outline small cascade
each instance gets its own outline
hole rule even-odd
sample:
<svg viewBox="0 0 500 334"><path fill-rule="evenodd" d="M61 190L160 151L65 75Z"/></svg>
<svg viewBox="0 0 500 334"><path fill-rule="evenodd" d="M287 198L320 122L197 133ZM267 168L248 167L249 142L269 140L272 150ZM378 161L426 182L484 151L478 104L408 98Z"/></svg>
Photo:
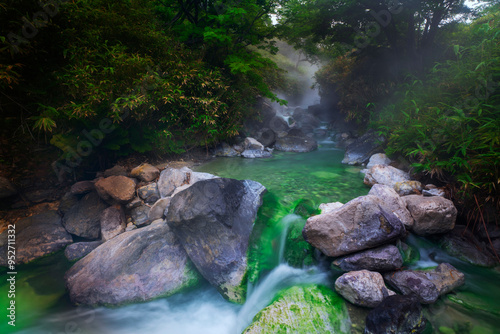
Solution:
<svg viewBox="0 0 500 334"><path fill-rule="evenodd" d="M288 215L282 218L280 222L281 227L282 227L279 244L279 260L280 264L284 263L285 261L284 256L286 245L286 239L288 234L289 228L292 224L298 220L302 219L301 217L295 214L288 214Z"/></svg>
<svg viewBox="0 0 500 334"><path fill-rule="evenodd" d="M270 303L279 291L291 286L310 283L319 284L327 284L327 274L316 268L304 269L293 268L286 264L282 263L274 269L254 287L252 292L248 297L246 302L240 310L237 317L237 327L234 332L241 333L249 325L256 314Z"/></svg>

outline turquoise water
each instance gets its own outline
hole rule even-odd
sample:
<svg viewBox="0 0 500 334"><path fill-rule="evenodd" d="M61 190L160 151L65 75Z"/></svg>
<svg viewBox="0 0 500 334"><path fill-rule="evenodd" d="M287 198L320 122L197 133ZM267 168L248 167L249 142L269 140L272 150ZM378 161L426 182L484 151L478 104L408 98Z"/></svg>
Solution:
<svg viewBox="0 0 500 334"><path fill-rule="evenodd" d="M360 168L339 164L343 157L343 151L337 149L330 143L324 143L317 151L306 153L289 153L277 152L269 159L219 158L197 168L197 171L209 172L224 177L255 180L263 184L268 190L258 216L249 252L250 266L248 299L246 305L235 305L227 302L207 283L192 291L146 303L134 304L116 308L103 308L89 309L71 305L65 290L63 276L70 265L60 253L28 265L19 266L16 285L17 324L16 329L8 326L4 311L8 304L6 272L1 270L0 293L0 333L47 334L71 333L96 334L148 333L187 334L230 334L239 333L248 325L255 313L269 303L277 292L284 287L305 282L316 282L332 286L335 276L313 267L302 269L292 268L283 262L283 252L286 235L283 230L296 228L300 231L307 216L317 213L318 204L339 201L344 203L358 196L365 195L369 190L363 183ZM414 266L424 267L442 262L449 262L466 274L466 285L439 300L436 304L425 307L426 316L431 321L434 333L487 334L500 332L500 271L475 267L447 255L434 244L425 239L413 237L407 242L420 250L420 260ZM352 319L358 329L363 328L362 317ZM360 314L366 314L367 310L350 307ZM354 333L363 332L355 329Z"/></svg>

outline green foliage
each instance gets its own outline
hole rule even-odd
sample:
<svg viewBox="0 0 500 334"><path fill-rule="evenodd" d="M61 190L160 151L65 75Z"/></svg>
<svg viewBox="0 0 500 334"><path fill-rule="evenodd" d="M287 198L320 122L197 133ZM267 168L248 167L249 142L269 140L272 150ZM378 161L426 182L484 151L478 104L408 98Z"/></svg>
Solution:
<svg viewBox="0 0 500 334"><path fill-rule="evenodd" d="M417 171L425 171L440 178L459 181L463 197L469 197L479 194L488 199L498 201L500 193L500 90L498 85L500 77L500 54L498 46L500 35L500 25L497 12L479 19L470 26L464 29L463 45L455 44L450 45L450 60L436 64L425 79L421 81L408 76L405 86L397 93L396 102L385 107L374 126L389 139L387 153L401 153L411 159Z"/></svg>
<svg viewBox="0 0 500 334"><path fill-rule="evenodd" d="M130 1L80 0L61 3L56 14L42 25L29 21L31 15L42 9L34 0L8 1L0 7L0 88L7 90L0 97L0 103L8 105L10 115L20 114L28 118L32 127L53 136L51 142L67 154L81 142L87 140L83 132L98 128L103 119L113 123L114 130L106 134L92 150L92 155L112 157L137 152L180 153L194 146L211 144L237 134L242 122L251 111L250 107L258 95L278 100L271 90L279 80L280 72L274 63L260 53L260 48L265 48L272 53L276 51L270 39L274 29L269 19L274 3L265 1L156 1L136 0ZM36 28L36 34L28 37L23 35L23 16ZM21 38L15 40L7 37L15 33Z"/></svg>

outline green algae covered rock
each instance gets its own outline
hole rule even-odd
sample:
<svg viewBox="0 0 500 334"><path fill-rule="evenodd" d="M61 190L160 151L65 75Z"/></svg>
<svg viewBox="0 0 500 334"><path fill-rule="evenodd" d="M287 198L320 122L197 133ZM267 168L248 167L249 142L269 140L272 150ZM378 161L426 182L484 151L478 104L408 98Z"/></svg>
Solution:
<svg viewBox="0 0 500 334"><path fill-rule="evenodd" d="M252 324L244 330L244 334L259 333L305 333L349 333L350 329L350 320L345 302L337 293L326 287L318 285L308 285L304 286L295 286L281 291L270 305L262 310L256 315Z"/></svg>

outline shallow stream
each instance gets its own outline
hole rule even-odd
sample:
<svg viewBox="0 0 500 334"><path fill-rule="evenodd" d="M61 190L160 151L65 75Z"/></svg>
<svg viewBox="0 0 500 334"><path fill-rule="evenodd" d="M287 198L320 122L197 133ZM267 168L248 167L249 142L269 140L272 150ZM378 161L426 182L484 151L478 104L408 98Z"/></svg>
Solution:
<svg viewBox="0 0 500 334"><path fill-rule="evenodd" d="M263 184L268 190L256 226L262 247L253 256L260 261L259 270L253 277L253 281L249 286L247 300L244 305L235 305L227 302L207 283L189 292L149 302L114 308L101 307L94 309L71 306L64 286L63 275L70 265L61 253L18 268L16 292L17 318L15 330L7 324L5 317L0 322L0 333L85 333L94 334L123 333L210 334L241 333L251 321L255 314L270 303L276 293L286 287L309 282L332 286L337 274L315 266L302 269L293 268L283 263L284 231L294 224L305 224L304 211L317 209L319 204L339 201L344 203L358 196L367 194L369 189L363 185L360 168L342 165L343 151L335 148L332 142L324 141L316 152L304 153L275 153L271 159L218 158L196 169L223 177L254 180ZM478 268L448 256L427 240L413 237L406 241L420 250L420 260L413 266L424 267L435 265L439 262L449 262L466 274L466 285L450 295L441 298L436 304L426 307L426 313L435 333L445 330L454 330L445 333L500 333L500 274L498 270ZM0 300L1 315L5 314L8 301L7 293L8 289L5 271L1 271ZM363 328L360 322L367 310L350 307L353 312L354 332L358 332Z"/></svg>

